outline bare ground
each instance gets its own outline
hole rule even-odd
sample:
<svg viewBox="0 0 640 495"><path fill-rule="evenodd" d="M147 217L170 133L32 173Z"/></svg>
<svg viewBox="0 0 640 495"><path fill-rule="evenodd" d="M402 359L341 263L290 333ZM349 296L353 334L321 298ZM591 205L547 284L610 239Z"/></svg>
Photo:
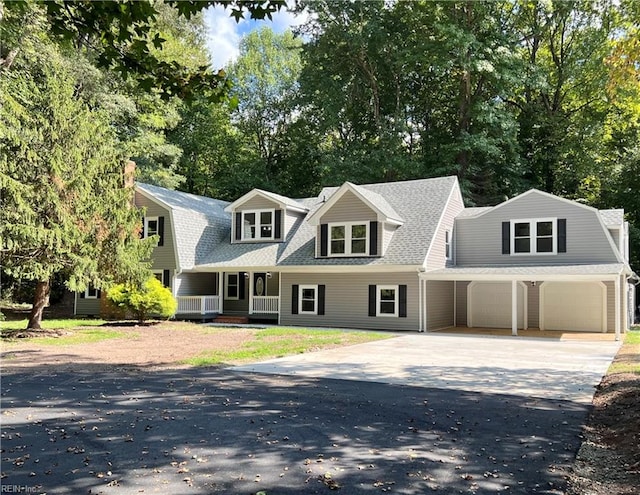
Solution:
<svg viewBox="0 0 640 495"><path fill-rule="evenodd" d="M98 342L70 345L43 345L32 342L27 338L2 344L2 368L52 365L62 369L79 369L87 362L107 367L179 367L181 362L203 351L236 348L252 338L257 330L228 328L221 331L194 328L192 324L173 322L147 326L111 326L113 330L123 333L122 337ZM615 373L604 377L594 396L592 412L584 431L584 441L578 453L570 479L567 495L636 495L640 484L640 373ZM640 358L636 351L630 354L623 349L616 358L616 362L637 362ZM48 331L51 336L64 336L65 331Z"/></svg>

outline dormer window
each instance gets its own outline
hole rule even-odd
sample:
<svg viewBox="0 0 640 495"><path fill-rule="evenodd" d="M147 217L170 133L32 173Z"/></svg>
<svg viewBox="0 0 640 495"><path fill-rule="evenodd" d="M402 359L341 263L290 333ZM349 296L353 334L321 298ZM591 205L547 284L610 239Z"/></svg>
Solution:
<svg viewBox="0 0 640 495"><path fill-rule="evenodd" d="M450 260L452 259L452 255L451 232L450 230L446 230L445 233L445 258L446 260Z"/></svg>
<svg viewBox="0 0 640 495"><path fill-rule="evenodd" d="M367 255L368 240L369 234L369 223L337 223L329 224L329 256L354 256Z"/></svg>
<svg viewBox="0 0 640 495"><path fill-rule="evenodd" d="M517 220L511 221L511 241L513 254L556 254L557 223L555 218L550 219L537 219Z"/></svg>
<svg viewBox="0 0 640 495"><path fill-rule="evenodd" d="M274 210L271 209L267 210L260 210L242 211L242 240L270 240L274 239L274 219L275 217Z"/></svg>

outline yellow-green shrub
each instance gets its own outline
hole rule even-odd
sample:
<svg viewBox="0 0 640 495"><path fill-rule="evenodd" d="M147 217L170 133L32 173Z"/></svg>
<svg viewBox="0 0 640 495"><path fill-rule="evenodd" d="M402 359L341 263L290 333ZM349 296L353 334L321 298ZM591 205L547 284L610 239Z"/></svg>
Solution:
<svg viewBox="0 0 640 495"><path fill-rule="evenodd" d="M128 284L120 284L109 289L107 297L113 303L119 307L123 308L134 314L139 322L143 322L151 316L167 318L171 317L177 311L177 301L172 295L170 290L164 287L161 282L154 277L152 277L145 282L141 288Z"/></svg>

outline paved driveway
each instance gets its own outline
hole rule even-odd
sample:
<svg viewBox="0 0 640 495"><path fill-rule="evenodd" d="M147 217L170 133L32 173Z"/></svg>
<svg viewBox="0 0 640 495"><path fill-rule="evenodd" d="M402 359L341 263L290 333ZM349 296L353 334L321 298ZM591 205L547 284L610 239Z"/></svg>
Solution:
<svg viewBox="0 0 640 495"><path fill-rule="evenodd" d="M405 336L348 347L287 357L235 368L239 371L388 383L424 387L557 399L589 404L597 386L620 346L620 342L584 341L566 341L507 337L467 336L440 334L413 334Z"/></svg>

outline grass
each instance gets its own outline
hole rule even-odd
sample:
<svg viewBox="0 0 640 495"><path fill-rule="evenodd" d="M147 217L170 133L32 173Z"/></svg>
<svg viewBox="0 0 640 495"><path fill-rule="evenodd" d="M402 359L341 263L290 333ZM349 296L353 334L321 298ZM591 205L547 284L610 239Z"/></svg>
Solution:
<svg viewBox="0 0 640 495"><path fill-rule="evenodd" d="M43 320L41 324L42 328L50 330L71 329L82 327L92 327L101 326L108 322L104 320L96 319L53 319L49 320ZM6 321L0 322L0 328L2 331L9 330L22 330L26 328L28 321L26 318L21 320Z"/></svg>
<svg viewBox="0 0 640 495"><path fill-rule="evenodd" d="M608 369L607 374L622 373L629 373L640 374L640 326L636 325L630 331L626 333L624 342L613 362Z"/></svg>
<svg viewBox="0 0 640 495"><path fill-rule="evenodd" d="M363 332L332 330L317 330L274 327L258 331L252 340L235 349L209 351L184 361L185 363L195 366L207 366L225 364L236 364L269 359L308 352L325 348L355 344L388 338L393 335L373 332Z"/></svg>
<svg viewBox="0 0 640 495"><path fill-rule="evenodd" d="M60 346L92 343L122 337L123 333L111 329L97 328L106 323L106 321L97 319L93 320L87 319L52 319L42 321L42 328L45 330L66 330L68 332L59 336L52 336L50 332L43 332L43 337L31 337L25 341L31 343L49 346ZM27 324L27 319L20 320L0 322L0 327L3 333L24 330ZM13 340L15 343L18 339Z"/></svg>
<svg viewBox="0 0 640 495"><path fill-rule="evenodd" d="M61 346L93 343L122 337L126 334L122 332L106 329L79 329L69 334L58 337L38 337L30 339L29 342L42 345L53 346Z"/></svg>

